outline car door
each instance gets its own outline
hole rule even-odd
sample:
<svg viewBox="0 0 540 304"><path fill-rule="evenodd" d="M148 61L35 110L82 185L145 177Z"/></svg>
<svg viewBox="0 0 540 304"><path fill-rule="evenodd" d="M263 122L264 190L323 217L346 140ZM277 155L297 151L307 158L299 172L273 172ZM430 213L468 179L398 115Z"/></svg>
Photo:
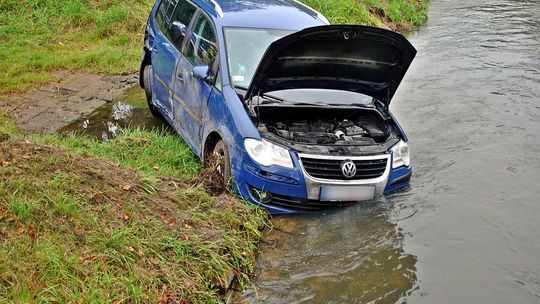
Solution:
<svg viewBox="0 0 540 304"><path fill-rule="evenodd" d="M170 28L170 19L178 1L176 0L163 0L160 5L156 13L154 28L159 29L156 34L152 48L152 55L153 79L154 104L162 111L164 115L171 119L173 118L172 111L172 91L174 87L174 77L176 65L180 56L179 51L171 44L170 39L171 35Z"/></svg>
<svg viewBox="0 0 540 304"><path fill-rule="evenodd" d="M185 44L187 34L189 31L189 27L192 20L197 11L196 7L186 0L179 0L176 5L170 16L165 39L166 41L161 47L166 50L159 58L163 58L170 54L174 56L174 60L167 60L166 65L156 69L166 71L167 77L167 81L158 79L155 80L168 88L169 92L168 96L170 105L169 117L173 126L190 145L192 141L188 133L184 131L183 121L178 119L174 112L177 111L178 104L174 98L174 91L179 78L176 72L176 68L179 62L182 57L181 52Z"/></svg>
<svg viewBox="0 0 540 304"><path fill-rule="evenodd" d="M197 153L200 153L202 138L202 117L212 90L213 84L207 81L193 77L193 68L196 66L209 66L211 70L216 70L217 66L216 61L218 50L215 28L210 19L202 11L198 16L193 24L191 33L184 50L183 55L178 61L176 73L178 78L174 92L174 101L178 106L175 112L176 119L182 121L183 127L186 133L188 133L192 140L191 144Z"/></svg>

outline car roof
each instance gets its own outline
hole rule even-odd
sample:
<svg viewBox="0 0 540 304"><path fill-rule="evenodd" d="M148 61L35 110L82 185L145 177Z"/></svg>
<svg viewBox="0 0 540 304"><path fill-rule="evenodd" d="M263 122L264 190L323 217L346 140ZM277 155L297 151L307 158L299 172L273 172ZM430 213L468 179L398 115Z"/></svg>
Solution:
<svg viewBox="0 0 540 304"><path fill-rule="evenodd" d="M295 0L193 0L214 18L217 23L224 27L245 27L274 29L293 30L299 30L310 27L327 24L326 18L316 11Z"/></svg>

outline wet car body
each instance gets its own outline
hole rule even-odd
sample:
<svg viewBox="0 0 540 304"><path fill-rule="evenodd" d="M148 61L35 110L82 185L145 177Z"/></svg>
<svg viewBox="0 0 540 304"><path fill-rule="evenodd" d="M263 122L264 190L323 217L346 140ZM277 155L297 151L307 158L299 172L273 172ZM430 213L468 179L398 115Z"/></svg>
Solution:
<svg viewBox="0 0 540 304"><path fill-rule="evenodd" d="M294 213L322 209L371 199L375 196L399 190L409 185L412 170L408 153L407 136L388 109L391 99L416 53L413 47L400 35L386 30L360 26L329 26L325 18L317 12L295 1L211 1L197 0L189 1L161 0L156 3L148 21L141 67L141 84L149 93L150 106L172 125L202 161L208 160L219 142L224 142L233 189L249 202L266 207L273 214ZM268 36L264 43L252 43L243 39L253 33L255 37ZM261 46L258 54L251 54L249 49ZM316 103L313 96L331 101ZM144 76L146 67L151 67L151 74ZM237 47L231 47L232 41L236 41Z"/></svg>

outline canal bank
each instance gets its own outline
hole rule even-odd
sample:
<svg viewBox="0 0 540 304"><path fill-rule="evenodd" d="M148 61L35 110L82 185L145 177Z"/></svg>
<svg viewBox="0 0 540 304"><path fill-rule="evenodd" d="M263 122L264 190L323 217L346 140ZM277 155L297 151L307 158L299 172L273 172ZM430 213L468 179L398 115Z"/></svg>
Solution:
<svg viewBox="0 0 540 304"><path fill-rule="evenodd" d="M218 303L233 280L247 286L253 267L254 254L260 239L260 231L267 223L266 213L229 196L209 195L207 178L191 179L202 166L179 137L165 130L153 131L135 126L148 118L140 109L140 99L133 104L126 103L120 93L134 83L131 76L120 76L117 83L108 83L109 76L97 76L89 73L114 73L129 74L138 68L143 28L151 3L131 0L117 1L78 1L64 0L52 2L10 1L0 3L0 19L5 22L0 65L0 144L0 302L95 302ZM72 121L73 129L100 140L78 135L29 135L16 130L14 123L27 132L54 133ZM393 1L415 12L424 8L415 6L416 0ZM394 16L404 24L409 20L394 6ZM348 1L369 14L367 2ZM344 21L356 16L324 11ZM76 76L75 84L67 78ZM92 86L100 81L103 86ZM102 106L96 113L91 110Z"/></svg>
<svg viewBox="0 0 540 304"><path fill-rule="evenodd" d="M409 134L415 171L411 189L368 204L320 215L282 218L275 221L275 230L266 236L267 243L258 260L255 284L237 299L244 303L537 303L540 299L540 223L537 219L540 214L538 181L540 177L540 78L538 1L487 0L482 2L458 1L431 1L428 24L408 37L419 52L391 107Z"/></svg>

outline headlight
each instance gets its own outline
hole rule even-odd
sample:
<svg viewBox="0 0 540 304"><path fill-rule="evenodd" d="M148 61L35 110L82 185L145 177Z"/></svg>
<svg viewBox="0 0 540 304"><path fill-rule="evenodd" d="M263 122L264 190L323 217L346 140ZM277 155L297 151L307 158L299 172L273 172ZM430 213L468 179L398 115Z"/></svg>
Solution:
<svg viewBox="0 0 540 304"><path fill-rule="evenodd" d="M391 148L391 150L393 157L393 161L392 168L398 168L403 166L408 167L410 164L410 154L408 144L402 140L400 142Z"/></svg>
<svg viewBox="0 0 540 304"><path fill-rule="evenodd" d="M293 168L293 163L288 149L278 146L269 142L265 140L258 140L249 138L244 141L246 150L249 156L256 162L261 165L265 166L276 165L288 168Z"/></svg>

